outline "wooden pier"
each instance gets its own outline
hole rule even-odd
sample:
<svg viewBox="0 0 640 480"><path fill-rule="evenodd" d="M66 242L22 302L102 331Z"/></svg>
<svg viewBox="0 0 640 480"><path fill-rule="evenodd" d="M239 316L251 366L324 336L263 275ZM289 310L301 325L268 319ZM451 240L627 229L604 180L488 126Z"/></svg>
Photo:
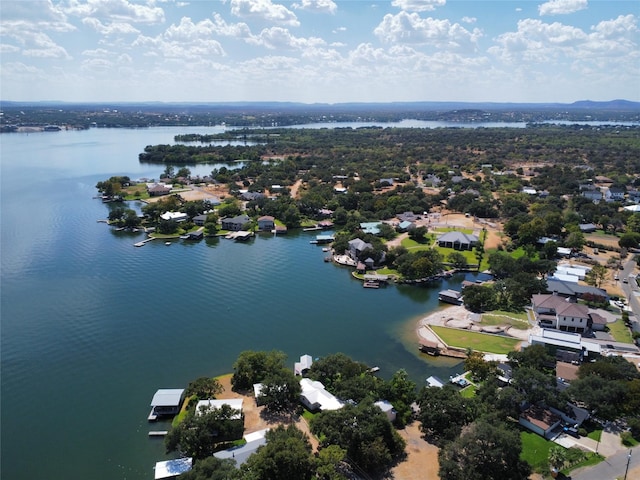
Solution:
<svg viewBox="0 0 640 480"><path fill-rule="evenodd" d="M151 237L139 242L138 242L133 245L136 247L141 247L145 245L147 243L154 240L155 238L153 237Z"/></svg>
<svg viewBox="0 0 640 480"><path fill-rule="evenodd" d="M155 437L166 436L168 433L168 431L164 430L162 431L149 431L148 435L151 437Z"/></svg>

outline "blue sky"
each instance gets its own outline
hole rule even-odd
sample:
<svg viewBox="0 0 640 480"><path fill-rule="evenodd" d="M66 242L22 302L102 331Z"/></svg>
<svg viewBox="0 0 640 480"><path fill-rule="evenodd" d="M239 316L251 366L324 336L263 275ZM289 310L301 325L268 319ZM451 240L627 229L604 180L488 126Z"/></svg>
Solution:
<svg viewBox="0 0 640 480"><path fill-rule="evenodd" d="M296 0L292 1L262 0L1 0L0 5L0 99L19 101L55 100L80 102L157 101L223 102L228 101L286 101L310 103L421 101L569 102L580 100L640 99L640 2L607 0L494 1L428 0Z"/></svg>

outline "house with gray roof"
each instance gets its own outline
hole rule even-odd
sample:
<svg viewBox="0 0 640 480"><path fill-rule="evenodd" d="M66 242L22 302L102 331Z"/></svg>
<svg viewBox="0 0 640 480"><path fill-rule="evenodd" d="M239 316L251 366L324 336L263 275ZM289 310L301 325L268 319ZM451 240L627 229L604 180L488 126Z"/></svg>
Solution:
<svg viewBox="0 0 640 480"><path fill-rule="evenodd" d="M478 236L473 234L467 234L457 231L450 231L440 236L437 241L440 247L448 248L452 248L456 250L470 250L478 244L479 240Z"/></svg>
<svg viewBox="0 0 640 480"><path fill-rule="evenodd" d="M234 217L230 218L226 218L222 220L222 229L232 231L238 231L242 230L245 225L250 222L249 216L245 214L241 215Z"/></svg>
<svg viewBox="0 0 640 480"><path fill-rule="evenodd" d="M358 238L348 241L348 255L354 260L358 259L362 252L367 249L371 249L374 247L369 243L364 241Z"/></svg>
<svg viewBox="0 0 640 480"><path fill-rule="evenodd" d="M574 299L582 298L585 295L598 296L603 297L606 301L610 298L605 290L593 286L585 285L581 285L577 283L558 279L547 278L547 292L555 294L564 297L570 297Z"/></svg>

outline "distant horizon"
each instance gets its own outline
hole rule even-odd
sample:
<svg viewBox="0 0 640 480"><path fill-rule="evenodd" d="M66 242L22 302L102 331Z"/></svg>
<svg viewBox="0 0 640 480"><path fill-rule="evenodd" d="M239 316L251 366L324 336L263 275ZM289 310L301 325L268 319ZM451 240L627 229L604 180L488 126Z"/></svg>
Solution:
<svg viewBox="0 0 640 480"><path fill-rule="evenodd" d="M404 101L349 101L332 103L324 102L318 102L310 103L294 101L278 101L264 100L256 101L236 100L214 101L182 101L160 100L136 101L137 100L123 101L75 101L53 100L8 100L0 99L0 107L4 104L17 104L24 105L28 104L59 105L199 105L203 106L212 105L281 105L322 106L361 105L418 105L422 104L441 105L476 105L499 106L517 105L540 106L552 106L556 105L569 106L585 104L591 104L598 106L617 104L624 104L635 107L640 108L640 102L619 98L608 100L598 101L583 99L571 102L517 102L440 100L436 101L426 100Z"/></svg>
<svg viewBox="0 0 640 480"><path fill-rule="evenodd" d="M640 103L640 14L636 0L510 0L494 1L460 0L220 0L214 1L144 0L3 0L0 4L0 42L2 46L0 96L10 102L143 103L160 101L172 103L271 102L314 104L438 102L443 98L456 98L445 103L569 104L586 99L599 103L613 96Z"/></svg>

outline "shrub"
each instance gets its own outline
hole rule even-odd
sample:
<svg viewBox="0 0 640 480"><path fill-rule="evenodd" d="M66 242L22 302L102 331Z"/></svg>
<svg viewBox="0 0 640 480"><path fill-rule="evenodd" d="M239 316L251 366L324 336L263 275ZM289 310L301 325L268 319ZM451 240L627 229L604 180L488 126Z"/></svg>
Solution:
<svg viewBox="0 0 640 480"><path fill-rule="evenodd" d="M625 431L620 434L621 441L623 445L627 446L631 446L635 445L635 442L632 433L629 431Z"/></svg>

